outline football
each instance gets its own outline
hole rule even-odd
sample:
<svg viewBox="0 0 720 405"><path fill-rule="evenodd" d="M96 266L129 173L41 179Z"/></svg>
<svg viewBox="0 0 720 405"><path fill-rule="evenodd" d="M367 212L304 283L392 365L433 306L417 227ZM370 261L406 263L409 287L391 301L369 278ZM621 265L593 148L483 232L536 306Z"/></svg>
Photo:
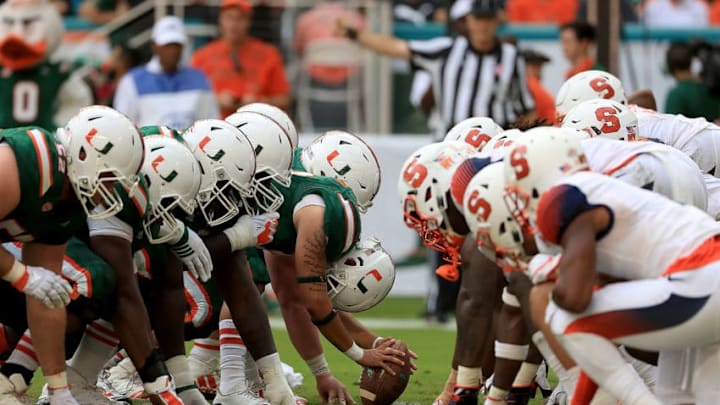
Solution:
<svg viewBox="0 0 720 405"><path fill-rule="evenodd" d="M362 372L360 383L360 394L363 405L388 405L393 403L404 391L408 384L411 373L409 352L407 346L404 342L398 341L392 347L404 352L403 362L405 362L403 366L392 364L391 369L397 373L394 376L387 373L381 368L375 368L365 367Z"/></svg>

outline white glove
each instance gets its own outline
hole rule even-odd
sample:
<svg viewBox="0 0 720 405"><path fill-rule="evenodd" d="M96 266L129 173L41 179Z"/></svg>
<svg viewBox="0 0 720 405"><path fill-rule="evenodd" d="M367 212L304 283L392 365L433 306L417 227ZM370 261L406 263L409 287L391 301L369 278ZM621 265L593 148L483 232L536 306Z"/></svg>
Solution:
<svg viewBox="0 0 720 405"><path fill-rule="evenodd" d="M270 243L273 239L278 226L279 213L271 213L252 216L248 215L241 216L233 226L223 231L228 239L232 250L233 251L241 250L246 248L264 245Z"/></svg>
<svg viewBox="0 0 720 405"><path fill-rule="evenodd" d="M68 281L61 276L51 271L41 267L33 266L27 266L16 261L11 271L3 278L10 282L16 289L41 301L49 308L62 308L70 302L70 296L73 291Z"/></svg>
<svg viewBox="0 0 720 405"><path fill-rule="evenodd" d="M561 259L561 255L556 255L538 254L533 257L528 265L527 273L533 284L540 284L549 281L554 282L557 278L557 271Z"/></svg>
<svg viewBox="0 0 720 405"><path fill-rule="evenodd" d="M213 266L210 253L202 240L194 231L189 228L185 227L186 230L179 242L169 245L170 250L181 260L193 276L204 282L210 279Z"/></svg>

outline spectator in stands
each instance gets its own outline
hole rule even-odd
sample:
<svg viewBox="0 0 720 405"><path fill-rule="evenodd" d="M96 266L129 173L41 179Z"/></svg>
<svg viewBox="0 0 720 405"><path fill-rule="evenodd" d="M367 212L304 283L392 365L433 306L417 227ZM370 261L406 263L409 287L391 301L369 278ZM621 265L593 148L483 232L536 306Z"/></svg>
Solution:
<svg viewBox="0 0 720 405"><path fill-rule="evenodd" d="M512 23L535 24L546 24L551 23L560 24L564 24L574 20L578 7L578 0L508 0L506 11L508 21Z"/></svg>
<svg viewBox="0 0 720 405"><path fill-rule="evenodd" d="M713 25L720 25L720 1L718 0L713 0L709 8L709 14L710 24Z"/></svg>
<svg viewBox="0 0 720 405"><path fill-rule="evenodd" d="M688 44L680 43L673 43L668 49L666 56L666 62L668 70L678 83L668 93L665 107L666 113L677 114L682 114L688 117L703 117L709 121L715 121L720 115L720 97L711 93L706 84L701 81L697 75L692 72L691 66L694 55L693 49Z"/></svg>
<svg viewBox="0 0 720 405"><path fill-rule="evenodd" d="M644 7L642 20L646 26L653 27L676 28L699 28L708 26L709 22L708 5L704 0L650 0Z"/></svg>
<svg viewBox="0 0 720 405"><path fill-rule="evenodd" d="M545 121L549 124L554 123L556 118L555 109L555 103L553 95L544 88L542 84L542 69L544 64L550 61L550 58L538 51L532 50L523 50L522 54L525 60L528 87L535 102L536 110L539 118Z"/></svg>
<svg viewBox="0 0 720 405"><path fill-rule="evenodd" d="M78 14L93 24L104 24L109 22L128 11L132 7L142 2L142 0L86 0L79 6Z"/></svg>
<svg viewBox="0 0 720 405"><path fill-rule="evenodd" d="M173 16L166 16L156 22L152 30L152 39L153 57L148 64L131 70L120 81L116 91L113 107L122 112L135 121L138 126L155 125L165 125L182 131L198 119L218 118L219 114L218 107L209 82L201 71L181 65L183 48L187 41L182 20Z"/></svg>
<svg viewBox="0 0 720 405"><path fill-rule="evenodd" d="M595 60L591 56L595 42L595 27L586 22L578 22L565 23L560 29L560 35L563 52L571 67L566 73L564 77L569 78L580 72L593 69L604 70L604 68L596 64Z"/></svg>
<svg viewBox="0 0 720 405"><path fill-rule="evenodd" d="M338 37L334 32L334 26L326 21L334 21L339 18L348 21L360 27L364 27L365 19L358 11L347 7L343 0L319 2L311 9L301 14L297 21L294 39L294 45L298 55L302 58L308 45L316 41L321 41L331 44L351 42L347 39ZM360 74L356 67L347 67L312 65L307 73L313 81L312 88L326 88L332 90L345 88L351 75ZM340 103L313 101L311 105L313 127L326 129L347 127L347 106L344 102Z"/></svg>
<svg viewBox="0 0 720 405"><path fill-rule="evenodd" d="M286 110L290 102L290 88L285 75L282 57L276 48L248 35L252 8L248 0L222 0L220 7L219 23L220 38L197 50L192 57L191 65L203 71L209 78L219 103L222 117L229 115L242 105L254 102L262 102L271 104Z"/></svg>
<svg viewBox="0 0 720 405"><path fill-rule="evenodd" d="M404 22L419 25L431 22L442 23L446 23L448 18L448 13L443 0L393 0L393 17L396 22Z"/></svg>

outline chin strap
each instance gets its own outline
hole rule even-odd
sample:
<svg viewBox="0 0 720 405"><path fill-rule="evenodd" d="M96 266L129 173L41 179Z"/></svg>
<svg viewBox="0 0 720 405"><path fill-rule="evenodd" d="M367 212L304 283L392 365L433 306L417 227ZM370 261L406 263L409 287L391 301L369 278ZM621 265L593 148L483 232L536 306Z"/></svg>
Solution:
<svg viewBox="0 0 720 405"><path fill-rule="evenodd" d="M455 282L459 280L459 268L461 263L459 251L456 247L447 246L446 255L443 256L443 260L449 262L440 266L435 271L437 275L451 282ZM462 246L462 239L461 242L458 246Z"/></svg>

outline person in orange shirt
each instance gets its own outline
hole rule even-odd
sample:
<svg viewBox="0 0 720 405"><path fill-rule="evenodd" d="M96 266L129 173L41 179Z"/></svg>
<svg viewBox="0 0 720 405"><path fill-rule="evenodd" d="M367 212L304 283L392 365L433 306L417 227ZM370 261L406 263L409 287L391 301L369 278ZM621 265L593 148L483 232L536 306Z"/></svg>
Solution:
<svg viewBox="0 0 720 405"><path fill-rule="evenodd" d="M542 84L542 69L544 64L550 61L547 56L537 51L531 50L523 50L522 54L525 60L528 87L535 102L536 111L539 118L544 119L548 125L554 123L556 115L555 110L555 103L552 95Z"/></svg>
<svg viewBox="0 0 720 405"><path fill-rule="evenodd" d="M506 10L508 21L512 23L525 23L538 24L551 23L564 24L574 20L578 7L578 0L508 0Z"/></svg>
<svg viewBox="0 0 720 405"><path fill-rule="evenodd" d="M220 7L219 25L220 31L220 38L197 50L193 55L190 64L204 72L209 79L217 97L223 119L241 106L253 102L262 102L274 105L282 109L287 109L290 103L290 89L284 70L282 57L276 47L248 36L252 8L248 0L222 0Z"/></svg>
<svg viewBox="0 0 720 405"><path fill-rule="evenodd" d="M565 74L567 79L578 73L589 70L606 70L597 65L594 59L590 56L595 40L595 27L586 22L580 21L563 24L560 28L560 37L563 50L565 56L572 66Z"/></svg>

